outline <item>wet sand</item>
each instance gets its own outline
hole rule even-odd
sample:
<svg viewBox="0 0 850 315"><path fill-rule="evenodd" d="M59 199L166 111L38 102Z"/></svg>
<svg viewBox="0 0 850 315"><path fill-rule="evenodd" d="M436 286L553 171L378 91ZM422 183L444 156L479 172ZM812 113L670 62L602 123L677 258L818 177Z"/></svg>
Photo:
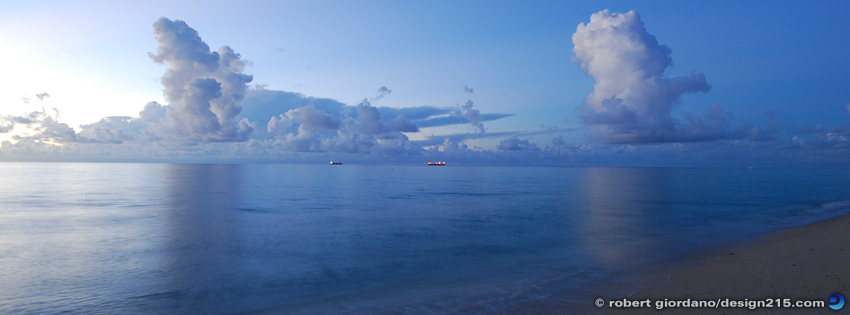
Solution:
<svg viewBox="0 0 850 315"><path fill-rule="evenodd" d="M747 314L751 313L824 314L847 313L850 309L850 304L835 312L828 307L829 296L834 293L842 293L846 298L850 297L850 215L845 215L833 219L799 227L762 234L733 244L718 245L681 259L648 267L650 275L641 280L622 283L602 284L610 287L610 295L604 296L605 306L601 308L594 307L591 296L580 297L587 303L577 303L575 297L554 296L542 301L520 304L505 310L504 314L582 314L591 313L624 314ZM728 298L734 300L788 299L792 302L800 300L823 300L827 306L819 308L777 308L774 300L774 307L751 310L747 307L729 308L669 308L658 310L655 304L657 300L724 300ZM609 300L625 299L633 300L651 300L651 306L638 308L608 308Z"/></svg>
<svg viewBox="0 0 850 315"><path fill-rule="evenodd" d="M672 285L641 290L628 299L636 300L683 299L699 299L716 300L720 298L759 300L769 299L812 300L828 301L830 294L841 293L846 297L850 296L850 215L845 215L830 220L761 235L736 245L716 247L699 253L691 267L672 272L670 278ZM642 309L640 313L668 313L733 314L754 312L747 308L690 309L684 308L659 310L652 309ZM820 313L829 314L849 311L850 305L836 312L827 307L799 309L785 308L767 308L755 310L759 313ZM606 309L607 313L635 313L635 309Z"/></svg>

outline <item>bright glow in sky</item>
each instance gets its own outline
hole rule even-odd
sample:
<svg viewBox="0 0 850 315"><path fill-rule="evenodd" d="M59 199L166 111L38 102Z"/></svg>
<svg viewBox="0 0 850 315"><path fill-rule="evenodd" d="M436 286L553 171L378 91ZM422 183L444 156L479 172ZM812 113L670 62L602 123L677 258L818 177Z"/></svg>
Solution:
<svg viewBox="0 0 850 315"><path fill-rule="evenodd" d="M847 1L746 3L727 1L705 3L605 1L563 1L530 3L481 1L465 2L332 1L223 3L154 1L143 4L37 1L6 4L0 15L0 52L6 74L0 80L0 140L12 140L0 146L0 159L81 160L107 156L115 160L149 160L311 161L314 157L343 156L351 160L400 162L433 156L470 162L502 163L529 157L552 165L731 165L767 160L778 165L846 164L843 158L849 152L850 57L850 21L845 16L850 6ZM175 68L181 57L175 54L158 65L147 55L162 49L162 36L185 29L176 26L155 35L152 25L161 18L184 21L213 52L226 45L240 55L234 66L204 73ZM212 103L168 99L162 80L168 68L192 79L170 87L173 94L191 93L194 80L222 77L230 73L253 75L247 84L247 92L221 85L223 95L238 101L197 115ZM138 118L148 102L157 102L149 111L148 121ZM628 38L639 38L640 51L622 43ZM63 144L62 152L36 144L47 142ZM605 27L617 24L626 35L606 32ZM17 134L27 126L36 131L28 136ZM227 112L226 106L242 107L240 112ZM273 116L280 121L274 129L269 125ZM381 114L370 121L373 107ZM100 121L115 115L129 118ZM26 116L44 107L42 115ZM380 86L392 91L379 95Z"/></svg>

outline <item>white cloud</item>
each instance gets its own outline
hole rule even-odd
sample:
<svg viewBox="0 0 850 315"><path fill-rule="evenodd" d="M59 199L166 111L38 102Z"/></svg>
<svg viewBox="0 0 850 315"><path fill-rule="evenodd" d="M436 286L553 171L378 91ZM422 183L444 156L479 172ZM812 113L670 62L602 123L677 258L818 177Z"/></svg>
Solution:
<svg viewBox="0 0 850 315"><path fill-rule="evenodd" d="M248 83L252 82L252 76L243 74L245 63L229 46L223 46L216 52L212 52L196 31L180 20L173 21L163 17L157 20L153 25L158 45L157 54L149 53L150 58L158 63L169 65L161 80L169 106L166 108L165 119L151 130L164 139L175 137L194 141L211 142L245 141L252 130L246 124L237 122L235 118L241 110L240 101L244 98Z"/></svg>
<svg viewBox="0 0 850 315"><path fill-rule="evenodd" d="M536 151L541 150L536 144L532 143L528 140L522 140L516 137L512 137L500 141L500 142L497 148L499 150L509 150L513 151L520 150L529 150Z"/></svg>
<svg viewBox="0 0 850 315"><path fill-rule="evenodd" d="M454 111L453 116L458 117L465 118L471 124L474 129L481 133L485 133L486 130L482 122L482 115L479 110L474 108L474 103L472 100L468 100L467 102L458 109Z"/></svg>
<svg viewBox="0 0 850 315"><path fill-rule="evenodd" d="M281 116L281 118L285 118L292 122L300 124L307 128L314 130L338 130L340 126L340 120L333 117L323 111L316 109L312 104L301 108L291 109Z"/></svg>
<svg viewBox="0 0 850 315"><path fill-rule="evenodd" d="M721 108L713 106L708 114L714 117L705 119L690 115L685 116L688 124L683 124L672 117L671 112L684 93L709 91L710 87L702 73L670 78L664 76L666 70L672 63L670 47L659 44L655 37L647 32L638 14L634 11L623 13L614 13L604 10L592 15L589 23L580 23L572 37L575 55L572 60L580 63L580 68L596 80L593 92L588 95L582 106L582 117L593 137L604 142L615 143L685 142L727 138L731 136L726 132L726 120L716 119L723 115L715 112Z"/></svg>
<svg viewBox="0 0 850 315"><path fill-rule="evenodd" d="M0 160L177 161L311 161L332 158L363 162L376 160L405 163L419 159L446 160L469 164L517 161L523 163L563 165L704 165L711 163L796 163L847 165L846 155L850 152L850 128L805 127L798 129L775 122L766 127L730 129L731 114L714 104L702 115L686 114L679 121L670 114L684 92L706 92L709 88L702 74L668 78L663 75L671 63L669 49L647 33L637 13L613 14L604 11L594 14L589 24L581 24L572 38L580 67L598 81L584 103L582 115L593 136L611 144L570 143L559 134L575 131L571 128L484 133L483 122L504 118L511 114L482 114L471 100L455 107L424 106L407 108L375 107L366 99L354 105L287 92L262 89L247 90L251 77L242 73L246 62L226 45L214 53L184 22L159 19L154 26L160 47L151 59L169 65L161 79L168 103L148 102L137 116L109 116L75 130L44 106L49 93L36 94L30 101L41 110L30 108L17 114L0 116L0 132L7 141L0 144ZM470 123L476 132L426 136L412 142L405 133L418 132L420 128ZM496 150L484 150L474 146L472 139L501 139ZM637 142L685 142L731 138L742 140L675 144L632 145ZM522 138L546 134L556 136L544 147ZM382 85L372 101L382 100L393 91ZM780 139L781 133L792 133L793 139ZM464 86L465 93L473 94L472 88Z"/></svg>

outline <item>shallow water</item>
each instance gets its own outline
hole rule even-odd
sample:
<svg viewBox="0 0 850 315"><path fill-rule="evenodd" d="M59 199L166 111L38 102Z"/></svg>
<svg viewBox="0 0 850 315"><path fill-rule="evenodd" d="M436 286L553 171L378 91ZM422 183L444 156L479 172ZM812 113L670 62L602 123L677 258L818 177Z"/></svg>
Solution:
<svg viewBox="0 0 850 315"><path fill-rule="evenodd" d="M850 212L850 172L830 170L731 170L627 168L540 168L463 166L279 165L106 164L90 163L0 163L0 178L6 184L0 198L0 313L279 313L495 313L522 302L545 299L554 293L574 292L580 304L595 284L614 281L611 277L632 267L671 259L703 247L759 233L813 222Z"/></svg>

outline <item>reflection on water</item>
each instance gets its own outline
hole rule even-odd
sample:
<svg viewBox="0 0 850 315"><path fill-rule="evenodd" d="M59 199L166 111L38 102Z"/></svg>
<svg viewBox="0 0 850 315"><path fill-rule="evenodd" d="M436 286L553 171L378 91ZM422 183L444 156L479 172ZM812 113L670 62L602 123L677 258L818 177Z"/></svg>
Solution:
<svg viewBox="0 0 850 315"><path fill-rule="evenodd" d="M542 299L554 292L569 292L583 302L589 285L604 281L621 269L675 257L695 248L846 211L850 182L847 171L813 172L675 169L371 166L91 164L0 164L0 180L17 183L15 188L0 191L0 312L49 313L236 313L240 312L389 313L499 312L517 303Z"/></svg>
<svg viewBox="0 0 850 315"><path fill-rule="evenodd" d="M216 290L222 287L235 289L240 271L244 267L243 256L231 254L244 240L236 210L240 208L243 172L240 165L199 165L173 164L167 166L163 173L162 183L163 219L160 223L164 238L158 249L160 264L156 271L159 275L151 291L136 297L140 308L152 311L203 311L220 301L233 299L228 295L239 294L236 290Z"/></svg>
<svg viewBox="0 0 850 315"><path fill-rule="evenodd" d="M669 204L655 202L669 199L669 179L668 170L662 169L627 168L587 168L584 173L583 183L577 196L582 200L579 204L582 222L579 236L583 240L582 244L597 258L598 263L615 266L622 266L635 261L634 257L642 257L647 253L656 251L658 247L663 245L648 237L659 227L655 225L659 216L669 215Z"/></svg>

